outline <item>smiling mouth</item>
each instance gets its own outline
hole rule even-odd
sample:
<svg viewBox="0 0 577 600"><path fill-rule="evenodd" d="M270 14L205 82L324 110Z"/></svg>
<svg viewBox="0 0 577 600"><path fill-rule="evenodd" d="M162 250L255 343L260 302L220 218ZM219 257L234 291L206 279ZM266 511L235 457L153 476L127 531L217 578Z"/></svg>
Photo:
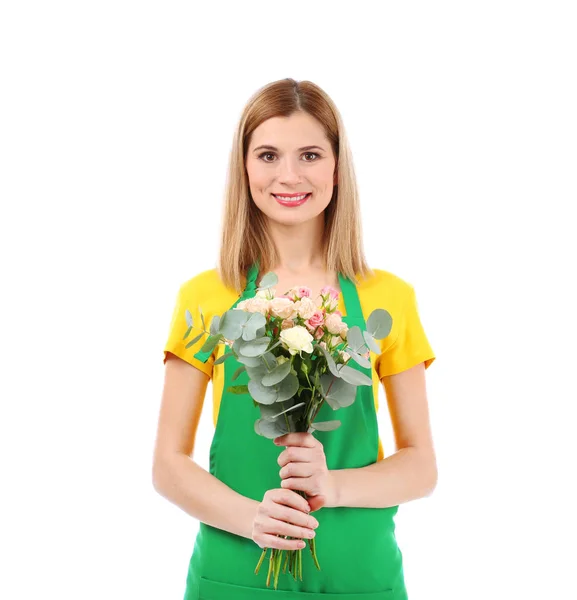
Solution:
<svg viewBox="0 0 577 600"><path fill-rule="evenodd" d="M282 195L272 194L276 199L282 202L297 202L302 201L306 199L312 195L312 193L302 193L304 194L286 195Z"/></svg>

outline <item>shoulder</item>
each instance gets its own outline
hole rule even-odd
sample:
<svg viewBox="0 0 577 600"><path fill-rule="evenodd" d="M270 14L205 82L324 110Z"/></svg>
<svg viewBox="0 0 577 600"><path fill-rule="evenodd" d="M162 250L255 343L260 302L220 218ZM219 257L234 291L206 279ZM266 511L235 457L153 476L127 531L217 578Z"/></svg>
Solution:
<svg viewBox="0 0 577 600"><path fill-rule="evenodd" d="M391 312L391 308L395 313L404 306L413 290L413 286L405 279L391 271L380 268L372 268L373 275L366 278L360 281L357 287L361 304L370 312L375 308L385 308Z"/></svg>
<svg viewBox="0 0 577 600"><path fill-rule="evenodd" d="M180 287L180 295L186 302L198 304L201 306L205 314L219 314L229 309L238 296L230 289L226 287L222 281L216 268L202 270L183 282Z"/></svg>

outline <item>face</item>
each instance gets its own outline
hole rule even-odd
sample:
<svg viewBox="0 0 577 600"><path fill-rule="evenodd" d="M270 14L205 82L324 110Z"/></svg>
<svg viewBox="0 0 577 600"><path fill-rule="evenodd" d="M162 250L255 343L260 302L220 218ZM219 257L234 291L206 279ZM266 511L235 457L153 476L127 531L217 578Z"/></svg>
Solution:
<svg viewBox="0 0 577 600"><path fill-rule="evenodd" d="M337 179L335 168L335 160L330 143L318 121L308 114L301 112L297 112L288 117L273 117L262 123L253 133L246 157L246 167L251 195L258 208L270 219L283 224L299 224L319 216L330 202ZM279 194L283 195L308 194L303 201L280 200L274 196Z"/></svg>

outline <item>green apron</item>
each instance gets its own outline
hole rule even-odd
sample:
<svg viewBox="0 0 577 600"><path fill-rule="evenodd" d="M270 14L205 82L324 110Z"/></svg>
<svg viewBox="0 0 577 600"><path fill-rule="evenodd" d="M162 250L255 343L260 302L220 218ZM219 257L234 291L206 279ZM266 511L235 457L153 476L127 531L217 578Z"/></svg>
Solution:
<svg viewBox="0 0 577 600"><path fill-rule="evenodd" d="M263 551L253 540L207 525L201 521L188 570L184 600L261 600L306 598L313 600L332 598L340 600L407 600L401 552L396 543L394 518L399 505L385 508L324 507L312 513L319 522L316 538L316 550L321 570L316 569L308 544L302 551L302 581L281 570L276 591L272 580L266 587L270 549L257 575L253 573ZM275 446L273 441L254 432L254 423L261 413L249 396L231 394L226 391L229 386L247 384L249 380L246 370L232 382L231 377L241 364L232 356L224 362L224 386L215 431L210 450L210 473L239 493L260 502L267 490L281 487L280 469L277 460L284 447ZM378 454L378 428L372 386L358 386L355 403L336 412L325 401L317 417L319 421L339 419L342 426L330 432L315 431L314 435L323 445L329 469L360 468L376 462ZM350 327L357 325L364 330L366 326L355 284L338 273L345 306L344 322ZM230 309L241 301L255 296L258 267L258 261L248 269L246 288ZM350 360L349 365L371 377L371 371ZM210 353L198 351L194 356L205 363Z"/></svg>

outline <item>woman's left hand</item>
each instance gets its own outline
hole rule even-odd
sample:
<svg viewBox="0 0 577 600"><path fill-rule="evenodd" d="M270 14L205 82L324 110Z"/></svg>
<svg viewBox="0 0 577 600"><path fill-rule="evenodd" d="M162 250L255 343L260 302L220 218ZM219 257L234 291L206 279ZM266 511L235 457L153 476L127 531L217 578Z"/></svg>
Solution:
<svg viewBox="0 0 577 600"><path fill-rule="evenodd" d="M337 491L335 478L332 472L328 469L323 444L311 434L295 432L275 438L275 444L288 447L278 456L278 464L282 467L279 473L282 480L281 487L297 491L305 491L312 512L324 506L329 507L336 506Z"/></svg>

